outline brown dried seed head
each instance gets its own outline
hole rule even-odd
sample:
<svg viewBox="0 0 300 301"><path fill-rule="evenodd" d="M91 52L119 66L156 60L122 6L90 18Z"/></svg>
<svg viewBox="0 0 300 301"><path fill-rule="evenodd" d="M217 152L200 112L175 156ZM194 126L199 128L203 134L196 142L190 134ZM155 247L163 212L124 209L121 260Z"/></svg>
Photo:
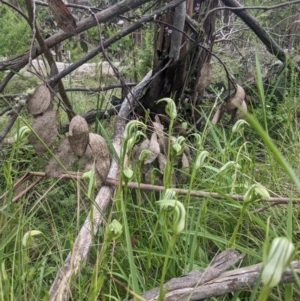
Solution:
<svg viewBox="0 0 300 301"><path fill-rule="evenodd" d="M38 86L35 90L31 97L28 99L27 104L28 111L33 115L38 115L46 111L49 107L51 100L51 94L48 88L45 84L41 84L43 85Z"/></svg>
<svg viewBox="0 0 300 301"><path fill-rule="evenodd" d="M55 142L58 134L56 118L57 111L53 110L45 112L42 116L38 116L34 121L32 125L33 131L36 133L31 133L28 138L30 143L32 144L37 154L39 155L43 154L46 150L45 144L48 148L49 148L54 145ZM41 140L45 143L43 144L40 140Z"/></svg>
<svg viewBox="0 0 300 301"><path fill-rule="evenodd" d="M75 154L80 157L84 154L87 148L89 141L89 129L88 125L86 121L83 117L77 115L71 120L69 128L69 132L70 136L68 137L70 144L71 147Z"/></svg>
<svg viewBox="0 0 300 301"><path fill-rule="evenodd" d="M230 98L227 104L227 110L231 111L239 106L241 106L246 96L244 89L241 86L237 85L236 86L236 91L235 95Z"/></svg>
<svg viewBox="0 0 300 301"><path fill-rule="evenodd" d="M49 177L60 177L61 175L66 173L65 169L70 171L70 169L76 161L76 158L71 148L69 143L68 138L63 138L65 139L61 140L58 148L54 153L56 157L61 163L60 165L55 158L51 157L46 167L46 175Z"/></svg>

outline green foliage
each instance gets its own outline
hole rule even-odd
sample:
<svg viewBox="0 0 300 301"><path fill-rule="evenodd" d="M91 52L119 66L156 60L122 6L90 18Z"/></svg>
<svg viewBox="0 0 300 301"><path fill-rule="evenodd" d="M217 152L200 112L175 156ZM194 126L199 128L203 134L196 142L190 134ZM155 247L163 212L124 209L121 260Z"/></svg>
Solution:
<svg viewBox="0 0 300 301"><path fill-rule="evenodd" d="M259 106L254 109L253 113L261 124L264 124L270 135L275 139L279 138L279 133L283 135L282 129L285 129L285 136L292 138L297 122L295 118L298 114L299 107L297 100L300 95L299 75L295 68L295 63L292 59L288 59L286 63L282 65L274 72L273 68L270 69L268 74L267 81L263 82L262 76L258 73L257 82L258 89L253 93L256 93L259 100ZM257 61L257 72L262 69L259 61Z"/></svg>
<svg viewBox="0 0 300 301"><path fill-rule="evenodd" d="M0 46L0 52L2 56L8 56L10 57L17 54L21 53L29 48L30 42L31 31L29 26L25 19L24 19L17 13L3 5L1 5L0 8L0 29L1 27L0 36L1 41Z"/></svg>
<svg viewBox="0 0 300 301"><path fill-rule="evenodd" d="M88 259L76 277L72 278L72 298L76 300L112 298L120 300L126 297L128 293L112 279L118 279L136 293L160 286L166 280L181 275L194 269L205 268L218 251L234 246L237 250L246 254L243 265L255 264L262 261L263 239L267 234L271 241L280 235L285 235L288 222L291 239L295 242L298 213L283 208L271 207L268 212L251 213L262 206L260 202L246 202L248 206L226 194L231 193L248 194L252 191L256 195L256 189L260 189L258 182L270 189L278 188L277 193L285 194L283 183L290 181L279 164L274 160L274 174L266 164L257 163L257 150L264 154L266 162L274 159L275 153L260 145L258 136L252 141L246 141L251 126L239 121L232 132L220 126L216 127L207 122L209 131L188 137L186 143L192 148L191 171L189 183L183 185L190 192L186 195L175 195L168 190L160 194L154 192L144 193L141 189L133 190L127 186L119 186L110 209L105 216L107 225L93 238L94 242ZM4 294L12 294L16 298L30 299L34 297L40 299L44 298L56 273L73 246L76 235L88 213L90 206L91 185L82 186L79 195L76 191L77 184L71 181L48 179L36 186L34 194L27 194L16 204L11 204L12 194L5 198L3 205L9 205L5 211L1 211L1 227L3 231L0 251L3 258L0 281ZM138 122L131 122L127 127L123 143L123 150L131 159L132 144L131 139L142 138L143 125ZM5 162L5 174L7 179L17 179L19 172L14 163L22 159L15 150ZM223 198L217 199L210 197L192 197L192 191L200 188L209 192L217 192ZM133 181L138 181L141 165L131 164ZM22 241L27 233L40 233L44 233L33 237L25 247ZM37 160L31 153L29 169L38 169ZM251 292L242 291L237 294L240 299L249 300ZM114 239L104 239L109 233L113 233ZM296 286L293 292L295 296L299 296L299 290ZM128 183L124 173L120 173L121 179ZM7 188L11 189L13 182L7 182ZM267 226L268 214L272 217ZM271 293L268 300L274 300ZM221 297L215 300L226 300ZM26 283L22 282L26 277Z"/></svg>
<svg viewBox="0 0 300 301"><path fill-rule="evenodd" d="M123 72L124 75L129 77L136 81L141 80L144 75L152 68L153 62L153 29L145 26L143 31L141 33L141 45L136 45L134 42L133 36L127 36L113 44L110 48L113 52L114 56L121 60L123 65L130 65L130 68L126 68ZM126 53L126 55L123 54Z"/></svg>

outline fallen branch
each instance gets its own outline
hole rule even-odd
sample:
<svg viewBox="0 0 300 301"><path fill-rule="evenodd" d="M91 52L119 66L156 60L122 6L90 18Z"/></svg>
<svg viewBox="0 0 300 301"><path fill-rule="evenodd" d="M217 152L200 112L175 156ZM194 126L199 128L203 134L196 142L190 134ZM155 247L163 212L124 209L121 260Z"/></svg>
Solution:
<svg viewBox="0 0 300 301"><path fill-rule="evenodd" d="M8 99L12 100L16 98L21 96L23 94L8 94L6 95L0 95L0 100L8 100Z"/></svg>
<svg viewBox="0 0 300 301"><path fill-rule="evenodd" d="M233 194L221 194L214 192L197 191L193 190L189 191L188 189L172 188L176 193L185 195L190 194L190 196L201 197L211 197L215 199L219 199L230 198L239 201L243 201L245 195ZM128 182L126 185L129 188L136 189L140 189L144 191L164 191L166 187L156 185L148 184L133 182ZM286 204L291 201L296 203L300 203L300 198L296 198L280 197L272 197L268 198L264 198L259 201L266 202L278 204ZM108 185L119 186L119 181L111 178L107 178L105 182Z"/></svg>
<svg viewBox="0 0 300 301"><path fill-rule="evenodd" d="M185 195L189 194L190 196L199 197L210 197L215 199L219 199L230 198L237 201L243 201L245 195L235 194L222 194L215 192L198 191L192 190L184 189L173 187L172 189L179 194ZM277 205L282 204L287 204L291 201L294 205L300 203L300 198L280 197L272 197L268 198L263 198L258 201L261 202L269 203L269 206ZM151 191L160 192L165 190L165 186L162 186L142 183L132 182L128 182L126 185L128 188L135 189L139 189L143 191ZM75 179L77 180L82 178L82 173L76 172L71 172L68 174L64 174L60 176L60 178L71 179ZM105 185L112 186L118 186L120 182L116 179L108 177L105 181ZM25 174L27 175L39 177L45 177L47 173L43 172L29 172ZM264 209L270 208L266 206L267 207L260 208L252 212L253 213L259 212ZM19 186L19 182L24 176L16 182L14 189ZM1 201L8 192L7 192L0 196L0 201ZM123 182L122 185L125 185Z"/></svg>
<svg viewBox="0 0 300 301"><path fill-rule="evenodd" d="M18 188L32 176L32 173L30 172L25 173L20 179L19 179L15 182L13 187L13 191L17 189ZM8 195L9 195L10 190L9 192L9 190L4 193L4 194L0 196L0 201L1 201ZM42 177L46 176L44 172ZM39 174L38 176L40 176Z"/></svg>
<svg viewBox="0 0 300 301"><path fill-rule="evenodd" d="M82 88L78 87L72 88L67 88L66 91L68 92L72 91L73 92L81 92L94 93L106 91L115 89L124 87L120 84L113 84L108 86L93 88ZM126 83L124 84L128 87L133 87L137 85L136 83ZM1 99L1 95L0 97Z"/></svg>
<svg viewBox="0 0 300 301"><path fill-rule="evenodd" d="M85 221L75 241L73 249L67 257L64 265L58 272L49 292L49 301L60 300L65 300L68 298L68 294L70 290L70 280L72 275L77 273L81 264L86 258L92 242L92 237L97 233L99 228L104 221L103 215L111 199L111 195L113 190L110 186L102 186L95 199L93 207L89 215ZM127 118L134 100L131 93L127 97L123 102L117 118L113 143L114 148L119 155L120 152L123 132L125 128ZM149 72L142 81L133 91L134 97L138 97L141 92L150 79L152 72ZM119 168L117 161L113 159L108 176L111 177L116 178L118 174Z"/></svg>
<svg viewBox="0 0 300 301"><path fill-rule="evenodd" d="M174 278L164 284L164 290L167 291L164 297L164 301L173 301L178 300L182 301L203 300L207 298L215 297L242 290L251 290L259 279L261 271L263 267L262 263L230 271L225 271L227 270L244 257L236 251L231 249L229 249L216 256L208 268L203 271L196 270L178 278ZM293 261L290 266L292 268L283 272L281 280L281 283L290 283L295 281L294 273L300 274L300 266L299 261ZM142 294L143 299L149 301L158 300L158 296L159 288L155 288Z"/></svg>

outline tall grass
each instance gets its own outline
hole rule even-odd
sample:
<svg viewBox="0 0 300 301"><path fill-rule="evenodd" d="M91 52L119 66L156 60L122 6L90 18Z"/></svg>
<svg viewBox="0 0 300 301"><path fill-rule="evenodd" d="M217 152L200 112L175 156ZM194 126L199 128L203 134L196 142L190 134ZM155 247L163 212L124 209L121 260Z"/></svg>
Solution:
<svg viewBox="0 0 300 301"><path fill-rule="evenodd" d="M165 199L166 191L146 193L140 189L133 190L127 186L119 186L106 214L106 224L93 239L93 244L86 261L71 282L70 300L121 300L128 297L140 300L139 294L154 287L161 287L163 281L182 275L194 269L202 269L208 266L215 254L231 247L245 254L241 267L262 262L265 242L280 236L289 237L298 249L297 239L299 224L299 210L291 204L272 206L257 201L245 202L235 200L230 194L245 194L252 185L259 183L267 189L271 195L280 195L292 198L299 195L299 159L296 152L300 140L296 115L293 96L287 95L277 113L291 118L276 129L275 141L270 136L273 132L267 112L267 103L258 73L258 87L263 109L263 118L257 113L258 121L249 115L248 122L236 130L220 125L214 126L207 120L206 133L198 133L199 139L195 142L195 136L187 137L185 142L191 150L189 182L177 184L183 188L219 193L222 198L194 197L189 193L185 195L172 195L172 199L182 203L186 211L184 229L174 235L173 216L163 210L156 201ZM73 245L78 232L90 209L91 202L87 185L78 193L78 183L66 180L48 179L41 182L16 203L12 203L13 196L12 187L22 170L39 170L49 158L47 154L37 159L26 143L11 146L1 165L1 194L8 189L9 193L0 203L9 207L0 211L1 240L0 245L0 300L47 300L51 283ZM268 300L286 300L292 295L295 301L300 298L299 281L293 286L280 286L270 291ZM254 288L218 297L212 300L257 300L261 287L257 284ZM121 166L120 179L126 183L130 180L140 182L140 164L131 164L132 174L123 165L124 157L120 156ZM106 228L114 219L120 222L123 230L121 235L108 242L105 238ZM35 230L40 231L39 235L34 236L24 245L22 241L27 232ZM110 137L100 121L96 126L96 130ZM203 151L207 152L202 166L197 159ZM166 176L165 189L169 188L170 177ZM100 96L98 103L100 107L102 101ZM258 212L264 205L266 210ZM161 289L161 300L164 293Z"/></svg>

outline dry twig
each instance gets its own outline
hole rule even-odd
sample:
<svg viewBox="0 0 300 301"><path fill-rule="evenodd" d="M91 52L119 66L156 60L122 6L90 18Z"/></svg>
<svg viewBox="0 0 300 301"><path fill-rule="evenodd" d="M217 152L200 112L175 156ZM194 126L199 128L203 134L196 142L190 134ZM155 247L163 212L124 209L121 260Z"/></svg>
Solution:
<svg viewBox="0 0 300 301"><path fill-rule="evenodd" d="M164 297L164 301L190 301L203 300L207 298L215 297L242 290L251 290L258 281L263 266L262 263L229 271L226 271L244 257L236 251L231 249L229 249L216 256L210 265L203 271L195 270L186 275L172 279L166 283L165 282L164 288L167 292ZM283 272L281 280L281 283L289 283L295 281L295 273L299 275L300 271L300 266L299 261L293 261L290 266L292 267ZM142 298L147 301L153 301L158 300L157 296L159 289L155 288L142 294Z"/></svg>
<svg viewBox="0 0 300 301"><path fill-rule="evenodd" d="M216 192L199 191L177 188L171 188L178 194L186 195L188 194L191 196L205 198L209 197L215 199L220 199L229 198L238 201L243 201L244 196L239 194L220 194ZM272 206L283 204L288 204L290 201L294 204L300 204L300 198L280 197L271 197L267 199L261 199L260 202L268 203L268 205L251 212L253 213L257 213L267 209ZM126 187L133 189L139 189L143 191L154 191L159 192L165 190L165 187L163 186L141 183L133 182L128 182ZM82 174L77 172L71 172L68 174L64 174L59 177L61 178L70 179L74 179L76 180L81 179ZM105 182L105 185L110 186L118 186L120 182L116 179L108 177ZM44 172L29 172L25 174L27 175L39 177L45 177L46 173ZM24 182L23 177L16 182L14 189L18 187L20 181ZM7 192L0 196L0 201L1 201L8 192ZM125 183L121 184L125 186ZM28 180L28 178L25 179Z"/></svg>

